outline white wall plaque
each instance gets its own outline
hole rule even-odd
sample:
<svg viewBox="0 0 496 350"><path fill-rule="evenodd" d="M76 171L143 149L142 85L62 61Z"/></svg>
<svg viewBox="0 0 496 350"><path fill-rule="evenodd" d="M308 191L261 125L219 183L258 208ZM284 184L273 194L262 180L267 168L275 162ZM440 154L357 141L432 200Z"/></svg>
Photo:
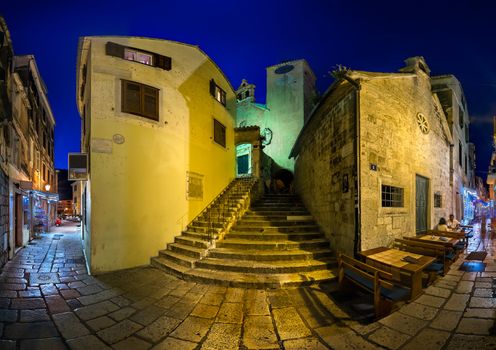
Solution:
<svg viewBox="0 0 496 350"><path fill-rule="evenodd" d="M102 139L94 138L92 139L91 140L91 150L92 152L101 153L112 153L112 141L107 139Z"/></svg>

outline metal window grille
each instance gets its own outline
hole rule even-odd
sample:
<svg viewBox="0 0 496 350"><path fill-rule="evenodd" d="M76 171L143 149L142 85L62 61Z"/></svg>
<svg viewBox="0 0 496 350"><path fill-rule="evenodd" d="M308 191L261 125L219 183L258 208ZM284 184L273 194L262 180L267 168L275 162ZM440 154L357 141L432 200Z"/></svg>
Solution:
<svg viewBox="0 0 496 350"><path fill-rule="evenodd" d="M404 192L403 188L396 187L387 185L382 185L382 192L381 190L382 198L382 207L403 207L404 205Z"/></svg>
<svg viewBox="0 0 496 350"><path fill-rule="evenodd" d="M439 193L435 193L434 196L434 207L437 208L441 208L442 206L442 195Z"/></svg>

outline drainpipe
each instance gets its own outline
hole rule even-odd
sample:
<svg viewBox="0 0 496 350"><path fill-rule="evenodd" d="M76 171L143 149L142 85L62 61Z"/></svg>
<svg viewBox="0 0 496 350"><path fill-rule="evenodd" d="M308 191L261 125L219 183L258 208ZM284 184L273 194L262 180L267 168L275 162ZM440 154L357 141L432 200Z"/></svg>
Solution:
<svg viewBox="0 0 496 350"><path fill-rule="evenodd" d="M361 249L361 209L360 164L361 147L360 140L360 94L361 86L359 80L354 80L346 74L342 77L353 86L355 91L355 115L356 133L354 143L355 165L356 174L354 183L355 187L355 200L354 217L355 221L354 244L354 254L355 258L358 258L358 254Z"/></svg>

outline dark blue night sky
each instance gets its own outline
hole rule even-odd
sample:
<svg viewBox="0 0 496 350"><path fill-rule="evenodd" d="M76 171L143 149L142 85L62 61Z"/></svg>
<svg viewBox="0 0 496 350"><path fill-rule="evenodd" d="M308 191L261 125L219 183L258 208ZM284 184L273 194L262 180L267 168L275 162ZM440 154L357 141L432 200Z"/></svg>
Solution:
<svg viewBox="0 0 496 350"><path fill-rule="evenodd" d="M243 77L257 85L256 95L259 102L265 102L265 67L286 60L306 58L316 74L320 91L324 91L332 81L327 73L338 63L353 69L390 72L401 68L406 57L418 55L424 56L434 75L453 74L462 82L472 119L471 139L476 144L478 175L485 178L491 151L492 115L496 115L496 46L495 31L496 5L488 1L393 1L389 3L376 1L190 1L65 1L26 1L2 0L0 10L10 29L16 54L34 54L49 91L49 97L56 120L55 161L57 168L67 168L67 152L79 152L80 122L75 103L76 58L78 37L88 35L123 35L156 37L199 45L224 71L236 89Z"/></svg>

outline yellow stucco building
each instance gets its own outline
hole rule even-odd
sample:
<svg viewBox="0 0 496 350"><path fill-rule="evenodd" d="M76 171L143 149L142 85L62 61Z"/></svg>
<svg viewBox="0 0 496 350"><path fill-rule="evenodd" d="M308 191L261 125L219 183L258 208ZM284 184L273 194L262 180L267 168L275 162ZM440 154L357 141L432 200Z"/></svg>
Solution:
<svg viewBox="0 0 496 350"><path fill-rule="evenodd" d="M211 59L196 46L165 40L131 37L82 37L79 42L77 68L77 95L78 107L82 120L82 152L88 154L89 178L82 189L83 210L83 237L86 256L91 273L98 273L148 264L150 257L156 255L158 248L166 246L235 176L235 156L234 133L236 105L234 92L226 77Z"/></svg>

